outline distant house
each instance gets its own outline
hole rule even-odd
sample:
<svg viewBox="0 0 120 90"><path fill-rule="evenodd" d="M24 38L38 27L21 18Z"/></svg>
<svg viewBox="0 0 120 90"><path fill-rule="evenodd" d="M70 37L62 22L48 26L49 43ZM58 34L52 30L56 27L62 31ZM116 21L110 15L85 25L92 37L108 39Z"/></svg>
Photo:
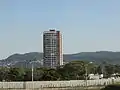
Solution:
<svg viewBox="0 0 120 90"><path fill-rule="evenodd" d="M68 62L63 62L63 65L70 63Z"/></svg>
<svg viewBox="0 0 120 90"><path fill-rule="evenodd" d="M93 80L102 79L103 78L103 74L99 75L100 74L89 74L89 79Z"/></svg>

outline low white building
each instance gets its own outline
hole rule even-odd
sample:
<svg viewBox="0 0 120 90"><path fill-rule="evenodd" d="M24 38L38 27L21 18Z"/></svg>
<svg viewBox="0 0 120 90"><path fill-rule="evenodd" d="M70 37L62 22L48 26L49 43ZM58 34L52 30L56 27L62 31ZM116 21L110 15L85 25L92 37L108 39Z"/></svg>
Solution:
<svg viewBox="0 0 120 90"><path fill-rule="evenodd" d="M89 79L93 80L102 79L103 78L103 74L99 75L100 74L89 74Z"/></svg>

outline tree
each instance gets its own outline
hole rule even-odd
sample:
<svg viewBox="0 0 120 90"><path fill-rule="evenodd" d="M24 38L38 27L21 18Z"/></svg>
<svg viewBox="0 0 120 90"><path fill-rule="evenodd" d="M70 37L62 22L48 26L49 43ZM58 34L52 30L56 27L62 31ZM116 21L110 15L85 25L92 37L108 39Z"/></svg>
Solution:
<svg viewBox="0 0 120 90"><path fill-rule="evenodd" d="M73 61L69 63L64 66L62 67L64 68L60 68L57 70L60 75L62 80L73 80L80 79L84 79L85 69L85 62L81 61Z"/></svg>
<svg viewBox="0 0 120 90"><path fill-rule="evenodd" d="M24 69L20 68L10 68L10 69L7 75L8 75L8 79L12 81L22 81L24 78L24 73L25 75Z"/></svg>
<svg viewBox="0 0 120 90"><path fill-rule="evenodd" d="M100 74L104 73L102 71L102 67L99 65L96 70L96 73Z"/></svg>
<svg viewBox="0 0 120 90"><path fill-rule="evenodd" d="M120 65L114 65L114 73L120 73Z"/></svg>
<svg viewBox="0 0 120 90"><path fill-rule="evenodd" d="M105 68L106 76L109 77L113 74L114 74L114 66L110 64L108 65L106 65Z"/></svg>
<svg viewBox="0 0 120 90"><path fill-rule="evenodd" d="M32 72L31 69L26 68L25 70L24 79L22 80L27 81L32 81L32 74L31 76Z"/></svg>
<svg viewBox="0 0 120 90"><path fill-rule="evenodd" d="M42 80L47 81L59 80L60 78L59 72L58 74L57 71L54 69L46 69L44 72L43 76L41 78Z"/></svg>
<svg viewBox="0 0 120 90"><path fill-rule="evenodd" d="M2 80L8 81L8 75L9 69L5 67L1 67L0 70L0 81L4 81Z"/></svg>
<svg viewBox="0 0 120 90"><path fill-rule="evenodd" d="M44 68L36 68L34 71L34 80L36 81L40 81L44 79L42 78L44 74L45 70Z"/></svg>

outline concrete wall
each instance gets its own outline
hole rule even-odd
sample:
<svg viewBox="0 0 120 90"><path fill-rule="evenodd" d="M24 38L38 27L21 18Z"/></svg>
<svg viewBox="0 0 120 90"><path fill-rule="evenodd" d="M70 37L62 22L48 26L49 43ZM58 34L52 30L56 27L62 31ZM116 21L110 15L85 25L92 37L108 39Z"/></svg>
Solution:
<svg viewBox="0 0 120 90"><path fill-rule="evenodd" d="M117 82L120 82L120 78L116 78L113 83L113 80L111 79L107 79L93 80L88 80L86 85L86 81L84 80L77 80L63 81L41 81L27 82L0 82L0 88L15 89L28 89L35 88L39 88L54 87L52 88L57 87L55 88L60 87L77 87L75 86L83 87L87 85L88 86L95 86L102 85L100 86L104 85L108 85Z"/></svg>

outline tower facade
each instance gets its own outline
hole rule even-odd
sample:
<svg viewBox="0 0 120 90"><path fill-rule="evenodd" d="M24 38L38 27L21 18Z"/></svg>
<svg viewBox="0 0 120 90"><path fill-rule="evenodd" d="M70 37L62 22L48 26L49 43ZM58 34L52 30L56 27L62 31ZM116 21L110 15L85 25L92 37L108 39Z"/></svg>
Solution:
<svg viewBox="0 0 120 90"><path fill-rule="evenodd" d="M58 66L63 65L63 61L62 46L62 36L60 32L61 31L50 30L49 31L45 31L43 34L43 53L44 51L43 58L44 62L42 63L44 63L44 67L53 68L54 68Z"/></svg>

